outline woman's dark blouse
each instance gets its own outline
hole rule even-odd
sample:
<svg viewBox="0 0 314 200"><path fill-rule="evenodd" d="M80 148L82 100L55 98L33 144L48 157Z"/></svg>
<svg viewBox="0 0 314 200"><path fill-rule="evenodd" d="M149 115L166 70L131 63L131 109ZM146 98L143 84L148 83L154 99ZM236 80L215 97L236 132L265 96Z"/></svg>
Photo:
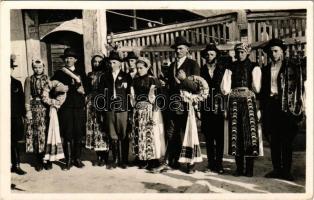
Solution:
<svg viewBox="0 0 314 200"><path fill-rule="evenodd" d="M154 77L150 75L147 74L143 76L139 76L133 79L133 86L136 97L136 101L147 100L148 100L148 96L150 89L151 85L155 85L156 86L156 90L155 95L157 95L160 91L160 84L158 80Z"/></svg>

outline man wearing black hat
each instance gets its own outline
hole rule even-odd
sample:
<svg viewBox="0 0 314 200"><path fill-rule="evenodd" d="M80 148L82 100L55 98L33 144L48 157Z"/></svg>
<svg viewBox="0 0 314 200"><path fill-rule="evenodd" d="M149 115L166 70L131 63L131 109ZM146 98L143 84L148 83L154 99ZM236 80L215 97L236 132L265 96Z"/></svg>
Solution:
<svg viewBox="0 0 314 200"><path fill-rule="evenodd" d="M137 73L136 62L138 58L138 56L132 51L130 52L128 52L127 57L124 58L124 61L127 62L129 71L128 73L132 79L132 80L138 76ZM128 113L128 119L127 132L127 136L130 136L132 131L133 112L133 109L131 109ZM133 164L135 165L139 164L139 160L138 157L135 157L134 162ZM129 147L129 141L127 141L124 144L128 146L125 148ZM128 138L129 140L129 137Z"/></svg>
<svg viewBox="0 0 314 200"><path fill-rule="evenodd" d="M201 56L206 60L206 64L201 67L201 76L207 81L209 88L210 95L208 97L205 102L202 103L201 116L201 122L202 131L205 136L206 140L206 144L208 163L208 170L212 171L216 171L221 174L224 172L223 168L222 163L224 144L224 130L223 101L224 103L223 97L220 91L220 86L225 69L225 66L221 62L217 62L220 52L217 48L215 44L212 43L208 45L201 52Z"/></svg>
<svg viewBox="0 0 314 200"><path fill-rule="evenodd" d="M11 172L15 173L19 175L23 175L27 173L21 169L20 166L20 158L18 146L18 141L22 139L23 137L24 126L23 125L23 117L25 117L26 113L24 105L25 105L24 98L24 94L21 82L16 79L11 75L11 164ZM10 59L10 63L11 73L12 74L13 71L16 66L17 68L16 61L16 56L12 54Z"/></svg>
<svg viewBox="0 0 314 200"><path fill-rule="evenodd" d="M268 178L281 178L287 180L295 180L291 173L292 153L292 142L297 133L298 129L296 117L294 115L292 107L294 106L293 99L297 85L300 80L296 73L297 67L288 62L284 58L284 52L287 48L281 39L271 39L263 49L267 53L271 60L269 64L263 67L262 74L261 102L261 106L263 113L263 124L265 132L270 137L271 157L273 166L273 170L264 176Z"/></svg>
<svg viewBox="0 0 314 200"><path fill-rule="evenodd" d="M121 71L121 64L123 61L117 52L111 51L108 59L109 59L111 67L111 71L107 73L101 78L100 83L99 92L104 95L104 101L105 105L103 106L104 114L104 125L108 134L109 134L113 159L113 163L112 167L115 168L119 165L122 168L127 168L128 158L129 143L127 132L127 125L129 105L128 96L130 93L130 87L132 79L128 73Z"/></svg>
<svg viewBox="0 0 314 200"><path fill-rule="evenodd" d="M124 58L125 62L127 62L127 63L129 67L129 73L132 78L133 79L136 75L137 71L136 66L136 62L138 58L138 56L136 56L136 54L132 51L133 52L128 52L127 57Z"/></svg>
<svg viewBox="0 0 314 200"><path fill-rule="evenodd" d="M169 166L175 169L181 168L178 161L180 156L187 118L188 115L187 106L180 97L180 90L185 90L189 92L196 92L198 89L194 82L187 77L194 75L200 75L200 68L197 62L187 57L189 53L189 48L191 45L184 37L180 36L175 39L175 44L172 45L171 48L175 49L176 55L176 62L171 63L170 67L169 80L170 101L169 106L169 126L167 131L168 139L168 145L167 150L168 156ZM194 165L188 164L187 173L194 173Z"/></svg>
<svg viewBox="0 0 314 200"><path fill-rule="evenodd" d="M84 95L85 93L82 80L83 74L80 74L78 70L75 65L77 61L78 57L77 53L71 48L66 48L63 55L60 57L64 59L65 66L58 70L51 79L54 80L58 80L69 88L66 99L62 106L60 108L58 112L60 124L60 131L63 138L64 147L65 151L66 163L64 170L69 170L73 163L76 167L80 168L85 167L81 160L81 142L82 140L85 121L85 97Z"/></svg>

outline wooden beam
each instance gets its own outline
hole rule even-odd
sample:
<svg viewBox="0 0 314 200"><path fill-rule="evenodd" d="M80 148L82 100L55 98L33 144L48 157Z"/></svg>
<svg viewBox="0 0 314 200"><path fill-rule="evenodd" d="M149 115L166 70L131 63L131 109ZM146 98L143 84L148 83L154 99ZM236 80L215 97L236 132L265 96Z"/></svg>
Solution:
<svg viewBox="0 0 314 200"><path fill-rule="evenodd" d="M305 17L306 19L306 11L305 9L303 10L284 10L286 11L280 10L282 11L274 10L268 10L263 12L257 11L259 12L254 12L254 9L252 12L248 13L247 14L248 21L249 20L265 18L282 17L286 17L284 18L291 17Z"/></svg>
<svg viewBox="0 0 314 200"><path fill-rule="evenodd" d="M207 26L208 25L212 25L219 24L236 20L236 13L231 13L233 14L222 15L224 16L215 17L199 20L195 20L195 21L176 24L168 25L160 27L153 28L142 30L118 34L113 35L113 39L114 41L118 41L135 37L140 37L144 36L158 33L159 34L180 31L185 29L188 27L190 29Z"/></svg>
<svg viewBox="0 0 314 200"><path fill-rule="evenodd" d="M135 16L125 14L109 10L106 11L109 13L110 13L126 17L140 20L150 22L161 25L165 25L164 24L158 21L151 20Z"/></svg>
<svg viewBox="0 0 314 200"><path fill-rule="evenodd" d="M137 27L137 21L136 16L137 18L136 13L137 15L136 10L133 10L133 17L134 15L133 22L133 29L135 30L139 29Z"/></svg>

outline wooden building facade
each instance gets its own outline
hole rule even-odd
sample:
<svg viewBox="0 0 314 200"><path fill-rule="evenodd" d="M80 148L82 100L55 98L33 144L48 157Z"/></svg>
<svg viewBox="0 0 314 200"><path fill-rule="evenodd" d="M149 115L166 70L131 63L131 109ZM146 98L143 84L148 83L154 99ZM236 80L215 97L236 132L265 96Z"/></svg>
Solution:
<svg viewBox="0 0 314 200"><path fill-rule="evenodd" d="M106 55L111 48L118 46L120 51L125 55L130 51L134 51L139 55L147 57L151 60L155 74L159 74L162 66L168 65L175 57L174 52L170 47L175 37L181 35L194 44L191 48L191 55L201 66L204 61L199 54L208 42L216 42L220 49L232 52L234 43L238 41L247 41L252 44L254 49L250 59L257 61L262 65L268 59L259 47L264 42L274 37L284 39L289 45L288 52L293 54L298 50L306 51L306 10L237 10L219 13L206 17L182 10L171 10L181 16L188 16L191 20L186 22L187 18L172 19L168 11L155 11L155 18L150 19L142 18L148 15L146 11L138 11L131 19L127 12L123 13L119 20L125 19L127 25L122 33L118 32L124 29L119 29L109 24L116 24L114 16L115 11L96 10L11 10L11 29L12 53L16 53L21 67L16 73L16 77L22 80L32 73L31 66L32 59L41 58L46 64L46 73L50 75L63 64L60 56L66 47L75 47L81 55L79 63L81 69L87 73L91 70L90 61L93 54L100 52ZM135 20L144 20L150 27L145 28L143 24L139 25ZM301 41L301 45L293 45L297 39ZM161 17L158 22L156 16Z"/></svg>

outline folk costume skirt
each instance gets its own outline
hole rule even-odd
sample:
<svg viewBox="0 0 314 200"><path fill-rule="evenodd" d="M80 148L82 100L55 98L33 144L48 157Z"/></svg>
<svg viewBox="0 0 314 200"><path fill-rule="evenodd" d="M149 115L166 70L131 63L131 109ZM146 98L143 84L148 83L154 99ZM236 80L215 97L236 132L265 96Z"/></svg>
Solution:
<svg viewBox="0 0 314 200"><path fill-rule="evenodd" d="M51 106L50 109L49 118L50 116L49 124L47 140L47 144L46 144L44 160L55 161L64 158L64 154L61 139L60 134L59 123L58 119L57 110L55 107Z"/></svg>
<svg viewBox="0 0 314 200"><path fill-rule="evenodd" d="M227 137L228 147L228 155L238 156L255 157L263 155L262 142L261 128L259 127L257 115L256 101L255 94L251 91L245 88L246 89L233 89L229 96L228 111L228 133Z"/></svg>
<svg viewBox="0 0 314 200"><path fill-rule="evenodd" d="M26 120L26 148L26 152L31 153L43 153L45 150L45 146L47 130L47 110L45 106L43 104L41 100L33 99L30 101L31 106L32 120Z"/></svg>
<svg viewBox="0 0 314 200"><path fill-rule="evenodd" d="M86 112L87 116L86 127L86 148L91 149L97 151L107 151L109 150L109 146L108 137L106 136L104 128L102 124L102 118L103 116L97 111L93 102L95 94L92 94L87 96L86 103Z"/></svg>
<svg viewBox="0 0 314 200"><path fill-rule="evenodd" d="M153 105L144 101L142 101L137 103L134 109L133 116L133 130L131 135L132 139L133 153L141 160L145 160L158 159L165 155L165 143L164 128L163 124L162 117L160 110L153 110Z"/></svg>
<svg viewBox="0 0 314 200"><path fill-rule="evenodd" d="M180 152L179 162L182 163L186 163L193 164L196 162L202 162L201 150L199 142L195 113L195 111L191 102L189 102L189 108L187 122L185 130L185 133L182 145L181 154Z"/></svg>

